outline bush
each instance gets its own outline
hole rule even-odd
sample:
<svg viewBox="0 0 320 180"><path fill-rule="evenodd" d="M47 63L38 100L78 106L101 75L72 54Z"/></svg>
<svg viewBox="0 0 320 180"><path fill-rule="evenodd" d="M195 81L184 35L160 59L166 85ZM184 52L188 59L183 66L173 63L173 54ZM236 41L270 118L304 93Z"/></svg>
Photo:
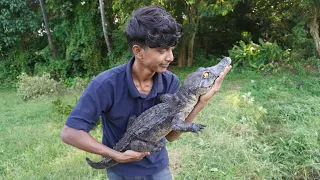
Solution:
<svg viewBox="0 0 320 180"><path fill-rule="evenodd" d="M74 96L74 103L70 104L66 102L65 102L60 98L58 98L52 101L53 109L56 112L62 115L66 115L65 116L69 115L72 110L77 102L78 102L79 97L75 95Z"/></svg>
<svg viewBox="0 0 320 180"><path fill-rule="evenodd" d="M265 43L262 39L258 39L260 44L256 44L251 41L250 43L246 44L242 41L239 42L239 46L235 45L232 49L233 50L229 50L229 54L233 61L234 66L238 66L247 67L251 69L258 70L271 70L277 68L279 64L280 63L284 60L288 59L288 58L290 54L289 50L282 50L276 43L266 42Z"/></svg>
<svg viewBox="0 0 320 180"><path fill-rule="evenodd" d="M73 97L73 101L72 101L69 99L65 100L67 99L64 97L58 97L54 100L52 102L52 108L53 112L55 112L63 116L68 116L71 112L75 106L77 104L80 97L78 94L74 94ZM100 116L98 121L93 128L94 129L98 128L99 129L103 128L102 127L101 118ZM102 139L101 134L97 135L101 137L98 138Z"/></svg>
<svg viewBox="0 0 320 180"><path fill-rule="evenodd" d="M74 78L67 78L61 81L65 84L63 85L65 85L69 88L73 90L79 91L83 91L87 86L93 78L94 77L79 78L81 77L76 77Z"/></svg>
<svg viewBox="0 0 320 180"><path fill-rule="evenodd" d="M44 74L41 76L35 76L33 77L28 75L24 73L23 73L18 77L17 90L18 94L23 100L27 100L32 98L36 98L42 96L54 94L58 92L58 82L50 78L50 76L48 73Z"/></svg>
<svg viewBox="0 0 320 180"><path fill-rule="evenodd" d="M21 72L32 73L32 66L34 59L32 53L22 51L17 48L9 51L10 55L0 60L0 83L9 83L15 79Z"/></svg>

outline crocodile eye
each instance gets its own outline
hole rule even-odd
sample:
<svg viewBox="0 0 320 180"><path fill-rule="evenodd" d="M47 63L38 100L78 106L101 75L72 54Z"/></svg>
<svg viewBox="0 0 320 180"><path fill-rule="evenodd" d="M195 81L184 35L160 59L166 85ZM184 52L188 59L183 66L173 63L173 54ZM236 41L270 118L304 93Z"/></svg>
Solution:
<svg viewBox="0 0 320 180"><path fill-rule="evenodd" d="M204 72L202 75L203 78L207 79L209 77L209 73L208 72Z"/></svg>

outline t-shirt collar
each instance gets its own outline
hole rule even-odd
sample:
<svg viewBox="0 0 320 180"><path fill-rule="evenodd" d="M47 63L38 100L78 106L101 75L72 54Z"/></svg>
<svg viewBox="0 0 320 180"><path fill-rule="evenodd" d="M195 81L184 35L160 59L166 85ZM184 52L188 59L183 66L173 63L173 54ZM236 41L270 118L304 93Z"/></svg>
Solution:
<svg viewBox="0 0 320 180"><path fill-rule="evenodd" d="M143 98L151 97L149 96L155 97L157 95L154 93L159 93L163 92L163 84L162 77L161 73L155 73L154 78L153 86L151 92L147 95L142 94L139 92L134 84L132 76L132 67L134 60L135 62L135 58L136 57L132 56L127 64L126 69L126 79L128 84L128 88L131 96L134 98L140 97Z"/></svg>

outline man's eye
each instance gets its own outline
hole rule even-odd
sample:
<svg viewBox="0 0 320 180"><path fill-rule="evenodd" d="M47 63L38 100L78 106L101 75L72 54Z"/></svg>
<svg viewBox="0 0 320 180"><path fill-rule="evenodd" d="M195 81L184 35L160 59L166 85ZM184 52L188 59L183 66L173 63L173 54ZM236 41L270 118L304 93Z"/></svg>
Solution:
<svg viewBox="0 0 320 180"><path fill-rule="evenodd" d="M159 49L159 53L165 53L166 51L166 49Z"/></svg>

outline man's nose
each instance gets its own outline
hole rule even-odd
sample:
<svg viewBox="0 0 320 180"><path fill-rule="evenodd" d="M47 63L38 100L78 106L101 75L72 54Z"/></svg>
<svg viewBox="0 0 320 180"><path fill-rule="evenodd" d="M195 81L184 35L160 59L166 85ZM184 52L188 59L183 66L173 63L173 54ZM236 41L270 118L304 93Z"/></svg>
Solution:
<svg viewBox="0 0 320 180"><path fill-rule="evenodd" d="M168 52L166 57L166 61L172 62L174 59L173 53L173 49L171 48L166 52Z"/></svg>

